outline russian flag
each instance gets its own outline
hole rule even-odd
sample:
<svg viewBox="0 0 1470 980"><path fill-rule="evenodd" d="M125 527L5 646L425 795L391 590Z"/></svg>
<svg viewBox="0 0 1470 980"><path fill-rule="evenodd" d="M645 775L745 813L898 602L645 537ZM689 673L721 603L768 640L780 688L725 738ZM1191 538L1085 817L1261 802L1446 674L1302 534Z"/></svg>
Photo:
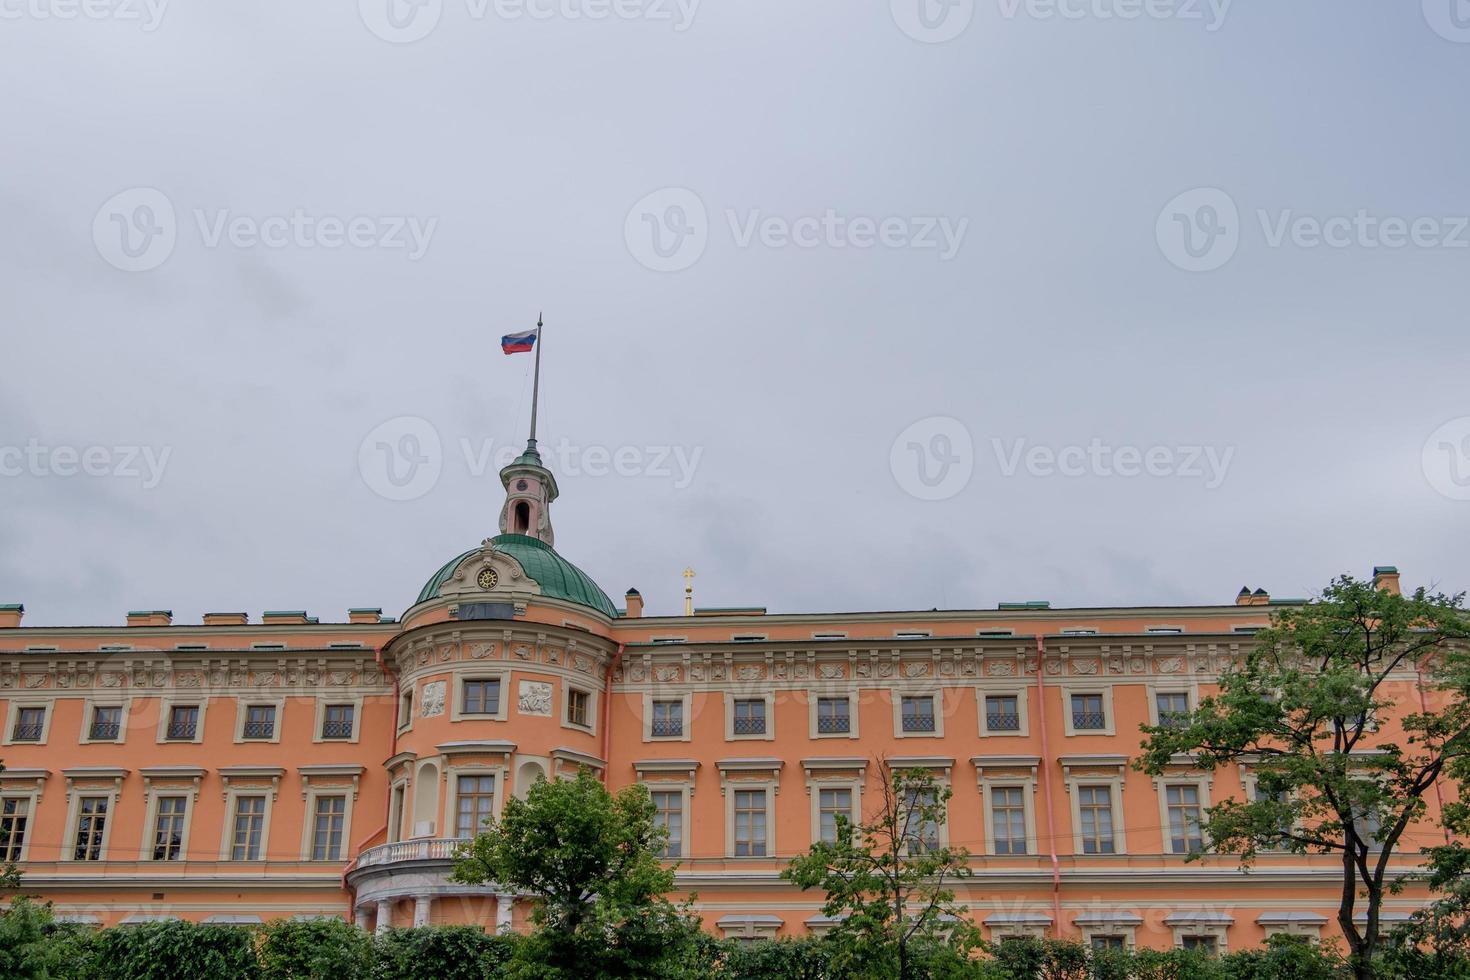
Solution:
<svg viewBox="0 0 1470 980"><path fill-rule="evenodd" d="M501 341L503 353L508 354L532 351L538 338L539 328L519 333L503 336Z"/></svg>

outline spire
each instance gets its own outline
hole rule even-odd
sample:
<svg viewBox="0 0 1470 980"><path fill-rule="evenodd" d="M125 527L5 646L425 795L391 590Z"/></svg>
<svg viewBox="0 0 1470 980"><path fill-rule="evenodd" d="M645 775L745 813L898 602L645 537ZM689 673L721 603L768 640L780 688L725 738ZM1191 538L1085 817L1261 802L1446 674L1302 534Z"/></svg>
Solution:
<svg viewBox="0 0 1470 980"><path fill-rule="evenodd" d="M539 312L534 348L536 359L534 373L532 410L529 437L525 451L499 473L507 496L499 518L499 532L524 535L535 538L554 547L554 535L549 515L549 507L559 494L554 475L544 466L538 450L536 437L542 326L542 318Z"/></svg>

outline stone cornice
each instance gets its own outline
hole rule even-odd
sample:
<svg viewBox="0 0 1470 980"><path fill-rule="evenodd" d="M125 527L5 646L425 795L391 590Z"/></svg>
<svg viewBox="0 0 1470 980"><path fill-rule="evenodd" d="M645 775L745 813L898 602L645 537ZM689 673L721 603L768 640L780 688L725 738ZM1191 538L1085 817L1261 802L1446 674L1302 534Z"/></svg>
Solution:
<svg viewBox="0 0 1470 980"><path fill-rule="evenodd" d="M531 622L501 621L451 621L415 628L395 639L384 651L391 657L402 680L409 683L426 674L469 668L509 667L584 678L600 686L616 644L586 631Z"/></svg>
<svg viewBox="0 0 1470 980"><path fill-rule="evenodd" d="M391 681L378 664L373 651L365 648L315 651L258 650L238 651L225 656L223 651L145 651L141 650L0 655L0 691L59 697L103 694L159 695L176 692L212 697L236 697L243 692L314 697L323 693L379 694L391 691Z"/></svg>

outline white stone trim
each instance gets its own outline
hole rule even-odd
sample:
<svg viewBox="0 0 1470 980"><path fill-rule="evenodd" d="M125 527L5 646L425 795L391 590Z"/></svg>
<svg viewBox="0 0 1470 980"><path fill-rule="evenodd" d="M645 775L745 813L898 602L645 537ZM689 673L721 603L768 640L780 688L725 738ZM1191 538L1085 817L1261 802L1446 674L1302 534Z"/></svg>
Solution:
<svg viewBox="0 0 1470 980"><path fill-rule="evenodd" d="M159 798L182 796L185 800L178 863L188 862L192 824L201 784L205 772L202 768L181 766L175 767L161 766L139 769L143 778L146 803L143 830L138 861L153 864L168 864L173 862L154 861L153 854L156 839Z"/></svg>
<svg viewBox="0 0 1470 980"><path fill-rule="evenodd" d="M474 665L453 670L451 687L450 720L456 722L463 720L490 720L504 722L508 716L508 705L511 698L511 670L509 666L486 666ZM465 683L471 681L483 681L498 680L500 689L496 713L480 712L468 713L463 710Z"/></svg>
<svg viewBox="0 0 1470 980"><path fill-rule="evenodd" d="M599 697L591 685L586 683L578 683L564 679L561 685L561 727L584 734L596 734L600 723L599 710ZM574 691L585 695L587 699L587 725L574 724L570 719L571 696Z"/></svg>
<svg viewBox="0 0 1470 980"><path fill-rule="evenodd" d="M985 854L1003 857L1016 856L997 854L992 791L999 788L1018 788L1022 790L1023 815L1026 855L1037 855L1040 851L1040 842L1036 827L1036 811L1037 775L1040 759L1035 756L989 756L970 759L976 770L977 782L981 796L983 845Z"/></svg>
<svg viewBox="0 0 1470 980"><path fill-rule="evenodd" d="M690 742L693 724L692 711L692 693L686 690L681 693L661 693L647 692L643 693L642 730L642 741L647 742ZM682 728L680 736L656 736L652 735L653 713L653 705L654 701L682 701Z"/></svg>
<svg viewBox="0 0 1470 980"><path fill-rule="evenodd" d="M223 822L219 860L233 864L252 863L264 863L270 860L270 836L271 820L284 769L277 767L230 766L219 769L223 785ZM237 861L232 857L237 801L240 797L263 797L265 802L262 818L259 854L255 859L243 858Z"/></svg>
<svg viewBox="0 0 1470 980"><path fill-rule="evenodd" d="M84 699L81 729L79 733L79 744L124 744L132 722L132 697L126 695L110 696L94 693ZM116 738L108 739L93 739L90 735L95 714L95 708L120 708L119 732Z"/></svg>
<svg viewBox="0 0 1470 980"><path fill-rule="evenodd" d="M941 740L944 736L945 718L945 710L944 687L934 689L916 690L895 688L890 691L890 699L893 715L893 733L895 738L904 739L924 738ZM926 697L931 699L935 726L933 732L907 732L903 731L902 706L905 698L917 699Z"/></svg>
<svg viewBox="0 0 1470 980"><path fill-rule="evenodd" d="M60 861L82 864L101 863L109 861L110 839L116 821L122 783L129 770L113 767L75 767L61 771L66 783L67 809L66 829L58 856ZM76 860L75 854L80 818L80 802L83 797L102 797L108 800L97 862ZM77 783L102 784L81 786Z"/></svg>
<svg viewBox="0 0 1470 980"><path fill-rule="evenodd" d="M1084 911L1075 917L1074 924L1081 933L1081 943L1090 947L1094 938L1106 936L1121 936L1124 940L1125 949L1133 950L1136 946L1136 929L1143 924L1143 918L1136 913L1124 911Z"/></svg>
<svg viewBox="0 0 1470 980"><path fill-rule="evenodd" d="M280 742L281 731L284 726L286 702L285 698L259 698L245 697L235 699L235 709L236 719L233 739L235 744L251 743L276 744ZM252 737L247 739L244 734L244 729L250 707L273 706L275 710L271 737L267 738Z"/></svg>
<svg viewBox="0 0 1470 980"><path fill-rule="evenodd" d="M34 696L22 696L9 699L9 709L6 713L3 731L0 731L0 745L46 745L49 740L49 733L55 711L55 701L52 697ZM39 740L14 740L13 736L16 728L20 712L24 708L43 708L42 730Z"/></svg>
<svg viewBox="0 0 1470 980"><path fill-rule="evenodd" d="M1047 684L1061 692L1065 735L1069 737L1080 736L1106 736L1111 737L1116 735L1116 716L1113 704L1113 680L1103 682ZM1072 699L1074 695L1101 695L1104 720L1104 729L1077 729L1074 725L1074 713Z"/></svg>
<svg viewBox="0 0 1470 980"><path fill-rule="evenodd" d="M775 798L780 788L780 774L785 762L777 758L721 759L716 764L719 769L722 795L724 799L725 849L726 858L735 859L735 811L736 791L765 791L765 855L741 855L739 860L761 860L774 858L777 854Z"/></svg>
<svg viewBox="0 0 1470 980"><path fill-rule="evenodd" d="M809 739L837 739L854 740L859 738L859 702L858 691L854 688L838 690L833 689L809 688L807 692L809 727ZM823 733L819 731L819 703L820 699L846 700L848 704L849 731L845 733Z"/></svg>
<svg viewBox="0 0 1470 980"><path fill-rule="evenodd" d="M975 687L975 693L978 716L978 733L980 737L995 737L1030 738L1028 702L1029 688L1024 686L1008 687L987 684L983 687ZM1019 728L1014 731L997 730L992 732L988 727L988 716L986 700L991 697L1015 697L1017 704L1017 711Z"/></svg>
<svg viewBox="0 0 1470 980"><path fill-rule="evenodd" d="M202 693L198 695L166 694L159 698L159 716L156 735L156 744L202 744L204 739L209 701ZM168 738L167 734L174 707L197 707L197 713L194 737L189 739L180 739Z"/></svg>
<svg viewBox="0 0 1470 980"><path fill-rule="evenodd" d="M1069 755L1059 758L1063 768L1064 786L1069 798L1074 855L1092 857L1100 855L1084 854L1080 813L1079 789L1083 787L1106 787L1110 792L1110 812L1113 830L1114 854L1127 854L1123 798L1128 757L1119 755Z"/></svg>
<svg viewBox="0 0 1470 980"><path fill-rule="evenodd" d="M851 795L850 821L854 827L863 820L862 793L868 761L867 757L815 757L800 760L806 775L806 790L810 798L810 841L815 842L821 840L821 817L820 798L821 790L849 790Z"/></svg>
<svg viewBox="0 0 1470 980"><path fill-rule="evenodd" d="M724 696L724 733L725 741L775 741L775 694L768 690L764 692L741 692L725 691ZM735 734L734 729L735 701L760 701L764 703L764 712L765 732L758 734Z"/></svg>
<svg viewBox="0 0 1470 980"><path fill-rule="evenodd" d="M1222 954L1228 951L1228 931L1235 918L1227 912L1216 911L1205 909L1184 909L1173 912L1164 919L1164 924L1170 927L1173 933L1173 943L1176 948L1183 948L1185 936L1201 936L1215 938L1216 954Z"/></svg>
<svg viewBox="0 0 1470 980"><path fill-rule="evenodd" d="M1318 913L1302 911L1266 911L1257 916L1256 922L1263 930L1267 938L1278 935L1299 936L1314 940L1320 938L1321 930L1329 921L1328 917Z"/></svg>
<svg viewBox="0 0 1470 980"><path fill-rule="evenodd" d="M328 743L341 743L354 744L358 742L361 734L363 718L363 704L364 698L360 695L348 695L340 696L318 695L315 704L315 711L312 734L313 744ZM330 705L353 705L353 723L351 737L345 739L337 738L327 739L323 738L323 727L326 715L326 708Z"/></svg>
<svg viewBox="0 0 1470 980"><path fill-rule="evenodd" d="M1040 939L1045 938L1054 921L1050 915L1038 913L994 913L983 920L994 942L1010 938L1019 938L1028 937Z"/></svg>

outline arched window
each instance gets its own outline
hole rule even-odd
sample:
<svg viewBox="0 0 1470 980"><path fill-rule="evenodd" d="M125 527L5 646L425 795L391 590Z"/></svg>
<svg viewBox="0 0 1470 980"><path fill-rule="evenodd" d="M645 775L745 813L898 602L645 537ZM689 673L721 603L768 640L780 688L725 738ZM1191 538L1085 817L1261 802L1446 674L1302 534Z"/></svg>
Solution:
<svg viewBox="0 0 1470 980"><path fill-rule="evenodd" d="M529 503L525 501L520 501L515 504L513 531L519 534L527 534L530 527L530 510Z"/></svg>

